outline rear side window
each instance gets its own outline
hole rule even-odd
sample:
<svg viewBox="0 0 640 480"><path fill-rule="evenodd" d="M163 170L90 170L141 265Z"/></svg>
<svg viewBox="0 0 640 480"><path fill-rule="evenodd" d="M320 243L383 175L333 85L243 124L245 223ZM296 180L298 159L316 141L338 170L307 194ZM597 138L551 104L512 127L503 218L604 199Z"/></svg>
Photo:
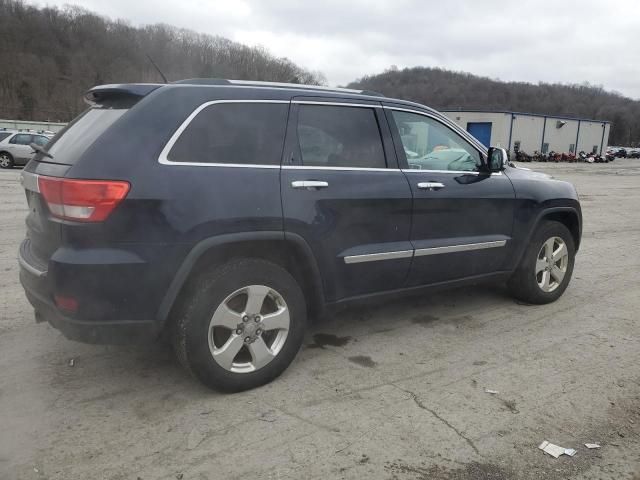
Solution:
<svg viewBox="0 0 640 480"><path fill-rule="evenodd" d="M371 168L385 168L386 164L380 132L374 108L313 105L300 105L298 113L298 121L297 130L303 165L308 166Z"/></svg>
<svg viewBox="0 0 640 480"><path fill-rule="evenodd" d="M168 160L175 162L237 164L252 165L279 165L281 160L289 103L221 103L210 105L197 114L182 133L167 155Z"/></svg>
<svg viewBox="0 0 640 480"><path fill-rule="evenodd" d="M16 134L10 141L11 144L25 145L29 145L32 141L32 136L29 134Z"/></svg>
<svg viewBox="0 0 640 480"><path fill-rule="evenodd" d="M33 143L35 143L40 146L43 146L47 144L49 140L47 137L40 135L34 135L33 138Z"/></svg>
<svg viewBox="0 0 640 480"><path fill-rule="evenodd" d="M116 109L95 107L87 110L75 119L54 137L47 145L45 149L54 157L46 161L67 164L75 164L80 157L95 140L101 135L118 119L128 110L126 109Z"/></svg>

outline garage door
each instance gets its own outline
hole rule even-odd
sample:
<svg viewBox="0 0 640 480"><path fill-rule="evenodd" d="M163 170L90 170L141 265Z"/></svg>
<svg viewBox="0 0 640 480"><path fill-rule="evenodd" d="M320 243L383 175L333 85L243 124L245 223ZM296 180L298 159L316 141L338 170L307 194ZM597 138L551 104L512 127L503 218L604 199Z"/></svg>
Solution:
<svg viewBox="0 0 640 480"><path fill-rule="evenodd" d="M491 144L491 138L492 122L467 122L467 131L486 146L489 147Z"/></svg>

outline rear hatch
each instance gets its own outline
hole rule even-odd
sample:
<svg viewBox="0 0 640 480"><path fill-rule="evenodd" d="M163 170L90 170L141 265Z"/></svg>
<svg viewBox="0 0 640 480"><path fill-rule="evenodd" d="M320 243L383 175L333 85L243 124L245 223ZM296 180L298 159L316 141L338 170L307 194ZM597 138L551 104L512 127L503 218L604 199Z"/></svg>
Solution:
<svg viewBox="0 0 640 480"><path fill-rule="evenodd" d="M22 173L22 182L25 190L29 211L26 221L27 237L21 248L21 255L26 262L38 270L45 271L49 260L62 243L62 225L65 219L55 215L57 206L54 200L45 198L42 186L47 182L54 182L60 178L67 177L70 169L81 160L85 151L112 125L130 108L145 95L156 89L159 85L108 85L90 90L85 97L91 107L71 122L61 131L27 164Z"/></svg>

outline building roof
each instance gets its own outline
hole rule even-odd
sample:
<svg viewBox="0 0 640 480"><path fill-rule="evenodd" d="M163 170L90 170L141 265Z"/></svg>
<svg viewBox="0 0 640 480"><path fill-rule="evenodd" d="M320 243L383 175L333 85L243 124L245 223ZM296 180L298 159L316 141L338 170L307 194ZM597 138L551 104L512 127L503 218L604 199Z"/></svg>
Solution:
<svg viewBox="0 0 640 480"><path fill-rule="evenodd" d="M458 112L462 113L466 112L481 113L493 113L530 116L549 118L567 120L576 120L589 122L610 124L611 122L606 120L602 120L583 118L563 115L541 114L526 112L522 112L503 110L477 109L468 109L460 107L459 108L439 110L443 113L451 113Z"/></svg>

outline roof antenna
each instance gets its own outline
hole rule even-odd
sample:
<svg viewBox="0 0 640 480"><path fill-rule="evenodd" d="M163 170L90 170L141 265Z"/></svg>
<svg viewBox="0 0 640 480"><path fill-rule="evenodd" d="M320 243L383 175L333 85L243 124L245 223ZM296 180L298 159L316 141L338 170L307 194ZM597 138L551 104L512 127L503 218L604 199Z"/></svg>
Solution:
<svg viewBox="0 0 640 480"><path fill-rule="evenodd" d="M150 56L151 55L145 54L148 59L162 78L165 84L167 84L169 83L167 79L157 65Z"/></svg>

